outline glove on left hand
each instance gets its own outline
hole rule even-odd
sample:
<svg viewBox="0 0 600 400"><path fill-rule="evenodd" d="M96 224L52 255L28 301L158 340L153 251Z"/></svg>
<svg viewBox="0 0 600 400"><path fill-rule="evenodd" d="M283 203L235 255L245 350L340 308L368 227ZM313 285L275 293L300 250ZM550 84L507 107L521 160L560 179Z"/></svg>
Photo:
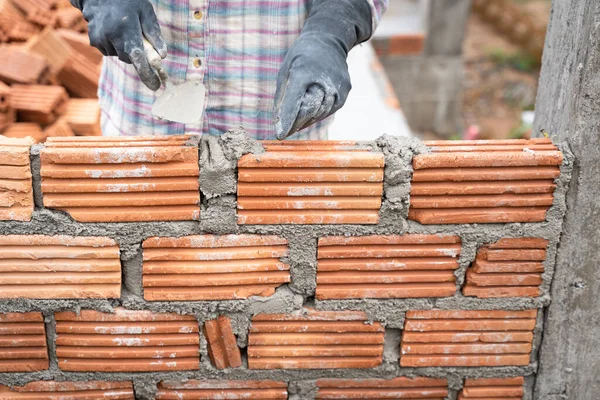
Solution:
<svg viewBox="0 0 600 400"><path fill-rule="evenodd" d="M356 45L368 39L372 32L372 13L367 0L314 0L310 13L300 35L286 54L278 76L275 100L275 127L277 138L282 140L296 132L328 117L343 106L351 89L350 78L346 61L349 51Z"/></svg>

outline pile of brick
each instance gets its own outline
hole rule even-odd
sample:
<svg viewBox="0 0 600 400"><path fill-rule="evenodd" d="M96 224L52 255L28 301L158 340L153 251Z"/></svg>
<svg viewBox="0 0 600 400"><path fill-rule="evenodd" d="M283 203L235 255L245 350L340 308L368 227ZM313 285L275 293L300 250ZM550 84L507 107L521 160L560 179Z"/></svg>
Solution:
<svg viewBox="0 0 600 400"><path fill-rule="evenodd" d="M457 142L452 149L435 142L385 137L373 143L305 142L277 144L252 141L239 132L228 132L222 137L50 138L46 144L32 146L29 140L4 139L0 148L0 399L110 398L127 399L385 399L531 399L563 217L573 158L546 139L477 143ZM552 202L538 200L551 196Z"/></svg>
<svg viewBox="0 0 600 400"><path fill-rule="evenodd" d="M87 34L87 24L80 11L73 7L68 0L0 0L0 134L8 137L17 138L31 137L37 142L43 142L49 137L83 135L100 135L100 113L97 98L98 83L102 61L102 53L90 46Z"/></svg>

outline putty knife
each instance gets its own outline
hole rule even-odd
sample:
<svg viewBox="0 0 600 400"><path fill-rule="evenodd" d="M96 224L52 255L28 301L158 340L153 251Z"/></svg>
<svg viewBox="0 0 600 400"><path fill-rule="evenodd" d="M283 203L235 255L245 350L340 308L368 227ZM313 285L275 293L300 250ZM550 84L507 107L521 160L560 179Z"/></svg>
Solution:
<svg viewBox="0 0 600 400"><path fill-rule="evenodd" d="M160 56L149 42L144 39L144 45L146 54L151 65L159 76L165 88L164 92L157 98L152 108L152 115L160 119L187 124L192 124L200 122L203 113L206 89L202 82L199 80L186 81L180 84L175 84L171 82L167 72L162 65L162 60Z"/></svg>

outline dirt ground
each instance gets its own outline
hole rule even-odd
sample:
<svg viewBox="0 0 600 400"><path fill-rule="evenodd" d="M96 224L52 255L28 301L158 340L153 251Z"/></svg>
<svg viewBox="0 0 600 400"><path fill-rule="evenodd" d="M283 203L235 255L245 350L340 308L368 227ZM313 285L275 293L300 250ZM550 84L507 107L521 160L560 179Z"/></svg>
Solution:
<svg viewBox="0 0 600 400"><path fill-rule="evenodd" d="M508 40L491 25L472 13L469 19L464 47L465 69L463 116L467 131L478 132L477 138L494 138L527 137L530 127L522 125L522 111L533 110L539 76L540 60L530 56L519 47ZM514 0L524 12L534 17L537 23L545 25L549 19L550 7L550 0Z"/></svg>

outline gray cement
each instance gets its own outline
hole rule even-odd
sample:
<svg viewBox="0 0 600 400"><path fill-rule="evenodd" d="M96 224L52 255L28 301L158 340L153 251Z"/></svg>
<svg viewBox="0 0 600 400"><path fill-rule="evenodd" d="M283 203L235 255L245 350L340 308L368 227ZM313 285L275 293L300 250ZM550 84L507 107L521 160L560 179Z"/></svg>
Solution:
<svg viewBox="0 0 600 400"><path fill-rule="evenodd" d="M37 380L134 380L137 399L152 399L157 382L163 379L178 380L193 379L270 379L288 382L291 399L310 399L314 397L316 379L324 377L339 378L391 378L399 376L426 376L448 378L452 392L448 399L455 399L465 377L504 377L520 375L531 377L538 370L537 357L544 322L543 313L539 314L531 363L524 367L450 368L404 368L399 366L399 346L406 311L413 309L543 309L550 304L550 289L566 205L565 199L574 159L568 148L562 147L565 158L557 184L554 203L544 223L510 224L424 225L407 220L413 155L429 152L419 140L386 136L365 145L365 149L383 153L386 161L383 204L378 225L333 225L297 226L292 225L238 226L236 220L237 162L242 155L251 152L259 154L265 150L260 143L246 137L240 128L218 138L202 137L199 144L202 205L201 222L99 223L81 223L73 221L65 212L41 208L39 160L40 146L33 146L32 155L36 209L31 223L0 221L0 234L32 234L88 236L109 236L120 244L123 273L123 286L121 298L111 300L0 300L0 312L42 311L46 318L51 365L49 370L40 372L0 374L0 384L18 385ZM381 322L386 328L383 364L376 368L364 370L287 370L251 371L244 368L217 371L211 365L202 333L201 358L201 371L152 373L68 373L58 370L54 347L54 311L92 309L107 312L118 306L134 309L195 315L199 324L220 314L230 315L243 355L247 344L247 334L252 316L261 313L287 313L307 307L323 310L364 310L371 320ZM141 243L151 236L181 237L189 234L216 234L246 233L279 235L289 240L290 252L283 260L291 265L291 282L278 288L274 296L225 301L149 302L144 300L141 279L142 262ZM334 235L353 236L379 234L404 234L408 233L458 234L463 242L457 272L457 292L454 297L435 299L365 299L320 301L315 299L318 237ZM506 237L521 237L526 236L541 237L549 240L541 298L478 299L463 297L460 291L468 267L474 259L479 246ZM528 392L533 386L533 378L528 378Z"/></svg>

